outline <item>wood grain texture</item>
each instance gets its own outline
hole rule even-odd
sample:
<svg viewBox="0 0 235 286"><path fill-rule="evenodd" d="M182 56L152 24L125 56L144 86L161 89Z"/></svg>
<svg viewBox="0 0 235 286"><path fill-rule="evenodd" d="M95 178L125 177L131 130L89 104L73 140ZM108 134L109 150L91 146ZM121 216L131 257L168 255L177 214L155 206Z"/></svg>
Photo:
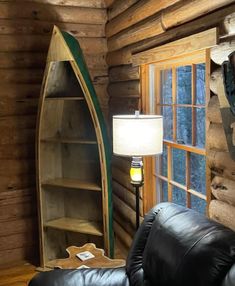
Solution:
<svg viewBox="0 0 235 286"><path fill-rule="evenodd" d="M116 50L120 49L124 47L140 41L145 39L150 38L156 35L163 34L164 30L161 23L161 18L157 14L157 16L139 23L115 35L108 39L108 48L110 52Z"/></svg>
<svg viewBox="0 0 235 286"><path fill-rule="evenodd" d="M98 9L86 8L67 6L55 6L57 5L52 6L36 3L27 3L27 5L24 5L24 9L22 9L22 3L16 2L0 2L0 19L24 19L26 18L34 20L57 22L77 23L96 24L104 24L107 19L106 9Z"/></svg>
<svg viewBox="0 0 235 286"><path fill-rule="evenodd" d="M106 7L105 0L78 0L80 1L74 0L17 0L17 2L22 3L26 2L31 3L46 4L64 6L85 7L90 8L104 8ZM15 2L15 0L2 0L2 2Z"/></svg>
<svg viewBox="0 0 235 286"><path fill-rule="evenodd" d="M211 189L212 193L215 197L215 198L219 200L235 206L235 192L234 188L235 182L231 180L222 177L216 176L215 176L212 181L211 184Z"/></svg>
<svg viewBox="0 0 235 286"><path fill-rule="evenodd" d="M0 285L3 286L27 286L31 278L37 273L36 271L36 267L22 260L22 261L17 263L12 260L13 264L12 265L6 264L1 266L0 269ZM24 251L21 249L17 249L17 251L12 251L12 254L8 253L13 259L14 254L16 258L19 257L20 252ZM7 252L5 252L3 257L1 252L1 256L4 261L6 258ZM32 249L30 246L30 251L32 251Z"/></svg>
<svg viewBox="0 0 235 286"><path fill-rule="evenodd" d="M108 12L108 19L109 21L113 19L113 18L117 16L129 8L129 7L138 2L138 0L121 0L117 1L113 1L115 2L109 7Z"/></svg>
<svg viewBox="0 0 235 286"><path fill-rule="evenodd" d="M217 200L212 200L209 206L209 214L210 218L226 226L234 231L235 231L235 222L234 218L235 214L235 207L228 204L224 202Z"/></svg>
<svg viewBox="0 0 235 286"><path fill-rule="evenodd" d="M141 0L126 10L111 21L107 23L106 28L106 34L108 38L129 27L164 9L180 1L178 0L160 0L158 1L154 0L144 1L146 0Z"/></svg>
<svg viewBox="0 0 235 286"><path fill-rule="evenodd" d="M165 28L168 29L181 24L189 21L206 14L219 8L233 3L235 1L231 0L215 0L212 2L205 0L198 0L196 1L186 1L188 2L182 1L180 2L176 5L164 11L162 15L162 22Z"/></svg>
<svg viewBox="0 0 235 286"><path fill-rule="evenodd" d="M58 22L54 22L26 19L0 19L0 34L4 34L13 35L17 34L20 35L51 35L54 25L58 26L60 29L65 30L78 37L105 37L105 24L90 24Z"/></svg>
<svg viewBox="0 0 235 286"><path fill-rule="evenodd" d="M149 63L162 61L167 59L179 56L183 56L185 54L193 53L193 52L211 47L215 46L218 42L218 32L216 28L212 28L212 29L187 37L181 39L164 45L160 47L154 48L145 52L139 53L132 57L134 65L149 64Z"/></svg>
<svg viewBox="0 0 235 286"><path fill-rule="evenodd" d="M124 65L122 66L114 67L109 69L109 78L110 82L117 82L133 80L138 80L139 78L140 73L139 72L139 68L137 67L133 67L130 65Z"/></svg>

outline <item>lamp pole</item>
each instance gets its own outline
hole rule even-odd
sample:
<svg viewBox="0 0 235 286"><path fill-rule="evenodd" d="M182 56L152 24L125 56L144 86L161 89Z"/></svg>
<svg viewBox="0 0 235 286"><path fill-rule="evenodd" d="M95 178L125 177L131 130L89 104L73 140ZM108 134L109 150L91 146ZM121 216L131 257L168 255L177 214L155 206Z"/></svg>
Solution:
<svg viewBox="0 0 235 286"><path fill-rule="evenodd" d="M130 172L131 183L135 189L136 205L136 230L138 230L140 224L139 219L140 215L139 206L140 192L140 188L143 184L144 183L143 168L143 162L142 157L137 157L133 156L132 159L131 165Z"/></svg>

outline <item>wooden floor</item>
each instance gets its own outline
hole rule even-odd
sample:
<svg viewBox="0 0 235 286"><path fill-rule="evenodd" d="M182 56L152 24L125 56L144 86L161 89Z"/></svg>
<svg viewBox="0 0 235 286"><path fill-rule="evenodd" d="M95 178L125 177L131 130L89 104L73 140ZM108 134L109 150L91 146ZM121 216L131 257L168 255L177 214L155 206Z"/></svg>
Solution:
<svg viewBox="0 0 235 286"><path fill-rule="evenodd" d="M31 278L37 273L36 268L37 267L33 265L26 262L19 262L18 264L5 266L0 266L0 286L27 286ZM126 255L127 253L125 249L117 242L115 244L115 258L117 258L126 259Z"/></svg>
<svg viewBox="0 0 235 286"><path fill-rule="evenodd" d="M0 286L27 286L30 279L37 273L35 269L36 269L36 267L28 263L24 262L20 262L16 265L6 266L4 267L0 267Z"/></svg>

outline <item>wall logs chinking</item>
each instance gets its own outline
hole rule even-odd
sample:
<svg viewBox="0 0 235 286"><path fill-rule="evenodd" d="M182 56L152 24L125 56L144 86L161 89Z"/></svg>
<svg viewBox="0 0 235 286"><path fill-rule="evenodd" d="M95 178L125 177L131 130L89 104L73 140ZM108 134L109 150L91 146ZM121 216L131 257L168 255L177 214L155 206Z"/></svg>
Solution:
<svg viewBox="0 0 235 286"><path fill-rule="evenodd" d="M108 8L108 22L106 26L106 33L108 44L107 62L109 67L109 84L108 88L109 98L109 118L111 127L111 116L115 114L133 114L136 109L142 110L140 96L141 92L140 79L141 76L139 68L132 66L132 55L149 49L196 33L213 27L217 27L224 17L235 10L235 6L234 1L228 0L218 0L214 1L200 0L195 1L189 0L183 1L175 0L167 1L163 0L159 1L151 0L115 0ZM135 213L134 194L131 186L129 182L129 160L121 158L113 157L113 164L114 222L114 230L119 241L128 249L135 231ZM144 213L143 204L141 204L141 216Z"/></svg>

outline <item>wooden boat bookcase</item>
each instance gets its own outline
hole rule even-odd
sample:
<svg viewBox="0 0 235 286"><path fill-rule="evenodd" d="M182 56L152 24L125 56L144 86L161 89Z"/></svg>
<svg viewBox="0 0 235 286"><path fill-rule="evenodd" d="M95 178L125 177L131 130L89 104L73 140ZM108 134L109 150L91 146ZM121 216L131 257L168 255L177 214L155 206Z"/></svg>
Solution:
<svg viewBox="0 0 235 286"><path fill-rule="evenodd" d="M98 102L95 91L85 64L79 44L71 35L54 27L48 55L40 99L37 126L36 155L38 203L39 210L41 268L48 266L50 261L67 256L66 249L69 245L81 246L88 242L93 242L99 247L103 248L108 256L113 256L112 219L111 194L110 159L110 150L103 117Z"/></svg>

